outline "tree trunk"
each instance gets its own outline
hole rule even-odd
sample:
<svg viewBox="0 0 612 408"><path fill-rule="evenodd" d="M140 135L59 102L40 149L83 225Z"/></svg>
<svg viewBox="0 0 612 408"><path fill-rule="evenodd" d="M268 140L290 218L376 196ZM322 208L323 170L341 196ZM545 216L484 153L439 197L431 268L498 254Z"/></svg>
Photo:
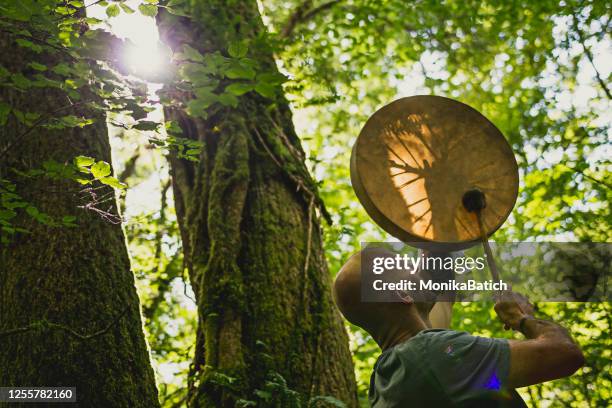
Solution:
<svg viewBox="0 0 612 408"><path fill-rule="evenodd" d="M331 299L330 278L324 255L317 213L324 210L316 192L316 186L305 167L305 157L293 127L290 109L280 86L276 85L273 97L264 97L254 92L243 94L235 108L217 106L208 109L208 117L204 119L186 115L183 105L194 96L174 88L165 90L177 101L165 105L166 119L179 123L184 138L200 141L204 145L198 162L171 157L175 203L185 251L186 263L198 306L199 324L190 405L200 407L234 407L237 400L254 401L272 406L295 406L295 390L303 402L321 395L333 396L350 406L357 406L353 368L346 332ZM250 40L249 55L266 73L278 73L272 53L260 44L265 31L255 0L192 2L187 11L189 18L159 12L158 21L161 36L176 52L187 44L204 55L217 51L226 55L231 41Z"/></svg>
<svg viewBox="0 0 612 408"><path fill-rule="evenodd" d="M76 215L75 227L48 226L36 221L21 208L11 225L26 228L29 232L7 237L7 229L2 232L10 242L0 247L0 386L75 386L78 405L86 407L159 407L155 380L143 331L138 298L121 225L118 221L115 193L109 186L97 185L91 192L99 198L106 196L108 200L98 205L114 223L94 211L76 208L92 202L93 197L74 181L63 178L54 179L42 176L30 177L17 173L42 168L45 161L69 164L77 155L85 155L111 163L111 155L104 113L86 107L87 94L79 101L70 100L64 92L55 88L32 88L22 91L3 85L0 89L0 98L14 110L0 131L0 178L16 186L15 193L56 221L64 216ZM52 65L63 61L74 64L60 53L38 55L18 46L10 35L3 35L0 40L0 64L11 72L29 74L27 64L32 61ZM96 121L89 126L58 129L43 128L51 119L68 115L92 118ZM41 121L27 127L16 118L17 111L41 113Z"/></svg>

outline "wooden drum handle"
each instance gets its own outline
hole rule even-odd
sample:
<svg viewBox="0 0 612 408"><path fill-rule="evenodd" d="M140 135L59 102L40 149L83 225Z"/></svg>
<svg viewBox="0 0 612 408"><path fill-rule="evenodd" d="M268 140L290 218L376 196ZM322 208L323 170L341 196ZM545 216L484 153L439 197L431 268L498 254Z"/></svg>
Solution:
<svg viewBox="0 0 612 408"><path fill-rule="evenodd" d="M496 282L500 281L500 275L495 261L492 252L488 239L485 228L482 215L482 211L486 206L486 201L484 193L480 190L475 188L466 192L462 199L462 203L468 212L475 213L480 233L480 238L482 242L493 279Z"/></svg>

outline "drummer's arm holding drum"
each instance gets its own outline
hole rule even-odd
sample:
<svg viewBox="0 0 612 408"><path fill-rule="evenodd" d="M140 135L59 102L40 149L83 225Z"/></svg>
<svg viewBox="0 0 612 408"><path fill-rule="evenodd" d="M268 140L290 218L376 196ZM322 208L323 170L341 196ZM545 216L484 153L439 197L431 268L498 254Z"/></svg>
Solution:
<svg viewBox="0 0 612 408"><path fill-rule="evenodd" d="M431 328L443 328L445 329L450 328L450 323L452 318L452 314L453 302L437 302L432 309L430 313L429 318L431 324Z"/></svg>
<svg viewBox="0 0 612 408"><path fill-rule="evenodd" d="M446 292L443 297L445 301L439 301L435 304L430 312L429 317L431 328L441 328L445 329L450 328L450 324L452 319L452 309L454 304L455 294ZM433 257L432 256L444 258L449 256L453 256L453 254L448 252L432 254L431 252L425 252L425 256ZM452 279L455 271L450 271L448 279Z"/></svg>
<svg viewBox="0 0 612 408"><path fill-rule="evenodd" d="M435 304L430 312L429 319L431 324L431 328L443 328L445 329L450 328L451 318L452 320L452 314L453 302L448 302L438 302Z"/></svg>

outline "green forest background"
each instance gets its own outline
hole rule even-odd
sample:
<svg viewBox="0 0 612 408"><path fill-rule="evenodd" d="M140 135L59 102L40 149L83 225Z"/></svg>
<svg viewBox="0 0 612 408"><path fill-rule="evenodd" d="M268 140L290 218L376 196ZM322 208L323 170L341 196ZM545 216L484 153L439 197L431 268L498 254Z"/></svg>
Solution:
<svg viewBox="0 0 612 408"><path fill-rule="evenodd" d="M293 121L305 152L306 163L332 224L321 219L324 252L332 278L361 242L391 239L371 221L355 197L350 184L349 163L351 146L367 118L382 106L400 97L429 93L456 99L478 109L502 131L514 150L519 165L521 182L518 201L510 218L492 238L496 241L556 241L611 242L611 94L610 3L605 1L487 1L377 0L284 1L264 0L258 6L268 33L252 39L233 38L224 54L231 60L242 58L263 43L274 56L281 75L263 65L270 73L250 84L249 66L217 66L239 85L218 95L209 88L196 95L186 112L196 117L216 104L233 110L249 92L266 98L280 86L293 111ZM185 49L163 73L150 74L148 89L136 72L127 80L116 73L131 74L112 50L127 43L109 35L88 36L84 26L102 28L124 14L142 14L154 23L159 11L204 20L207 14L193 1L98 2L86 18L82 1L0 1L0 31L19 37L18 45L34 56L20 74L0 65L1 86L25 92L51 86L75 93L90 73L114 89L99 96L111 103L100 105L110 124L114 176L96 159L91 163L85 153L75 163L85 182L96 180L119 190L126 236L162 407L184 406L195 348L198 313L185 263L167 156L198 162L200 143L178 137L171 122L163 123L158 97L148 97L172 81L195 84L205 73L189 70L189 62L204 57L198 50ZM518 390L529 406L609 407L612 387L610 326L612 317L609 302L595 303L538 303L538 312L569 328L583 349L587 364L572 377ZM74 209L67 208L61 220L36 209L36 202L11 207L14 178L2 175L2 241L8 247L21 234L19 216L32 217L50 229L72 227ZM457 303L451 327L484 336L507 337L490 302ZM347 326L361 405L366 406L370 372L380 351L374 341L357 327ZM31 127L46 125L34 112L15 112L8 100L0 101L0 123L16 118ZM22 171L22 177L74 178L61 164L40 161L37 168ZM45 54L60 54L66 50L78 61L89 59L105 61L104 70L36 58ZM84 128L91 125L86 117L55 113L54 129ZM251 18L240 13L247 1L212 2L230 19ZM262 402L278 391L273 387L257 391ZM2 154L12 146L4 139ZM132 89L131 93L120 94L119 89ZM326 403L342 405L330 398Z"/></svg>

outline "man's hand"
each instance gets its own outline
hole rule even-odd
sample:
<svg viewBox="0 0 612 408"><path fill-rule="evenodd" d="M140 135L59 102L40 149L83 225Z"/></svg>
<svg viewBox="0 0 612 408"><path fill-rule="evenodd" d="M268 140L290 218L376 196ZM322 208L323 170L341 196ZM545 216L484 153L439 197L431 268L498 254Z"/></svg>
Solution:
<svg viewBox="0 0 612 408"><path fill-rule="evenodd" d="M511 329L518 330L519 328L520 322L523 317L533 317L533 306L524 295L510 291L504 291L498 298L494 308L498 316L503 323L506 330Z"/></svg>
<svg viewBox="0 0 612 408"><path fill-rule="evenodd" d="M511 328L516 330L520 329L527 339L519 341L513 340L509 341L510 351L510 368L506 385L512 388L516 388L564 377L572 374L585 363L584 357L580 349L571 337L567 330L555 323L533 318L533 307L525 296L509 291L501 293L495 306L495 310L506 329ZM529 317L523 327L519 327L523 317Z"/></svg>

